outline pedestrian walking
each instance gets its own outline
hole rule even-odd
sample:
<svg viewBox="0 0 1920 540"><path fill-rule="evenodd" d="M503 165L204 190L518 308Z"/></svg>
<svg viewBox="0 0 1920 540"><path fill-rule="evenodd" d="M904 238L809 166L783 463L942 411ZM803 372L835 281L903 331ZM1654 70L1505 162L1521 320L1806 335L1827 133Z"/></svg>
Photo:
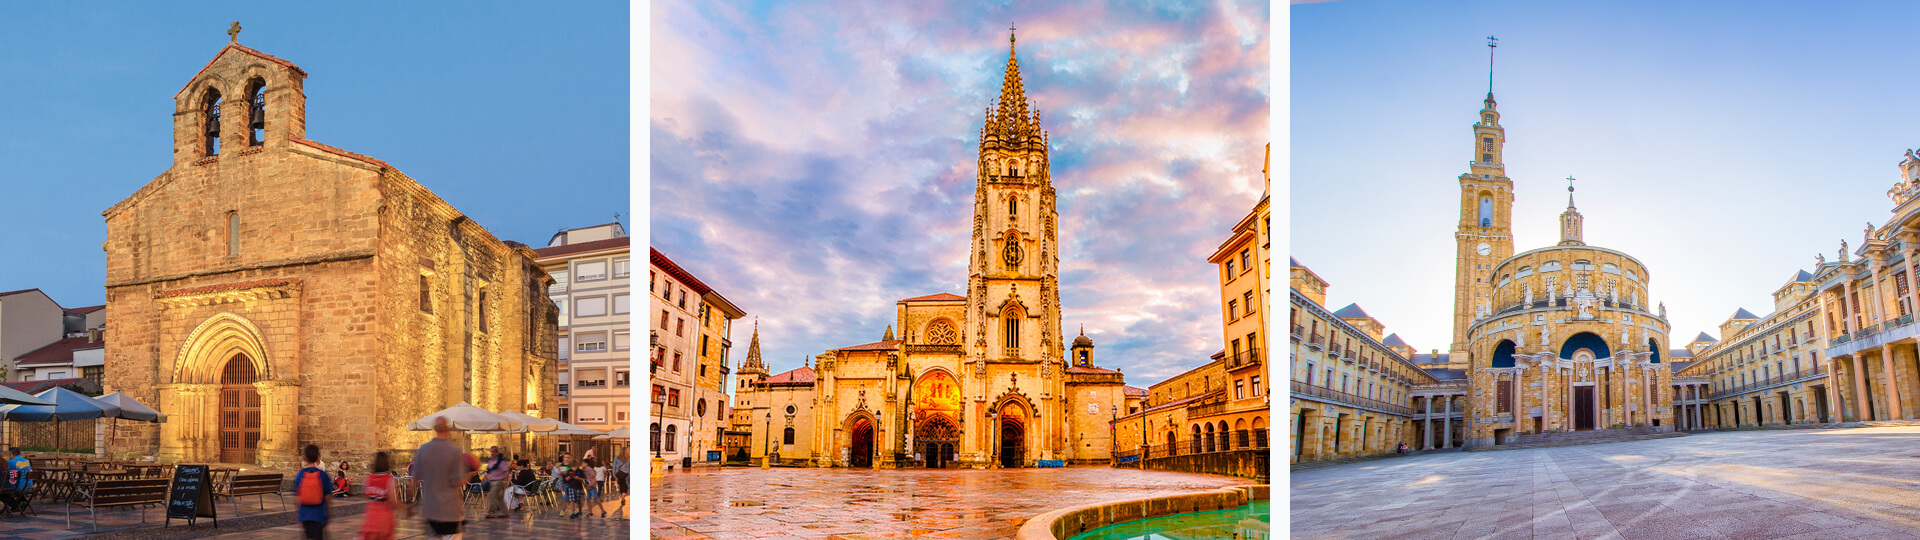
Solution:
<svg viewBox="0 0 1920 540"><path fill-rule="evenodd" d="M600 509L604 519L608 514L601 501L602 497L612 495L608 488L609 470L606 463L595 460L593 467L593 485L591 489L594 495L595 507Z"/></svg>
<svg viewBox="0 0 1920 540"><path fill-rule="evenodd" d="M297 517L302 526L305 538L315 540L325 539L324 531L329 519L328 510L329 497L327 495L333 484L320 459L320 450L317 445L309 444L303 450L303 468L296 474L293 487L298 497L299 506L297 512Z"/></svg>
<svg viewBox="0 0 1920 540"><path fill-rule="evenodd" d="M506 506L505 498L506 490L508 486L512 463L498 446L490 447L491 457L486 463L486 474L484 479L487 486L487 509L486 518L504 518L509 516Z"/></svg>
<svg viewBox="0 0 1920 540"><path fill-rule="evenodd" d="M562 480L564 488L564 500L572 505L574 512L568 517L571 519L580 517L584 510L584 504L585 472L578 467L563 467Z"/></svg>
<svg viewBox="0 0 1920 540"><path fill-rule="evenodd" d="M463 480L478 468L474 457L461 451L450 440L450 425L445 417L435 417L433 424L436 437L424 444L416 451L413 465L413 484L418 496L420 513L428 526L430 538L460 539L460 526L465 514L461 492Z"/></svg>
<svg viewBox="0 0 1920 540"><path fill-rule="evenodd" d="M396 480L391 473L390 455L385 452L377 452L373 458L372 473L367 476L362 491L370 500L364 512L365 519L357 540L392 540L395 534L396 524L396 508L404 508L404 502L397 501L394 491Z"/></svg>

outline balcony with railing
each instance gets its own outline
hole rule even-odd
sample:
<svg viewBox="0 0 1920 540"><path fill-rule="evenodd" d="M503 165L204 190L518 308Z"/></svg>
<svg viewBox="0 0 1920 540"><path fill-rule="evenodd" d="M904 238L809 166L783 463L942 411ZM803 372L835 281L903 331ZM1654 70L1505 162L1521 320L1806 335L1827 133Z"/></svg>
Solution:
<svg viewBox="0 0 1920 540"><path fill-rule="evenodd" d="M557 395L560 397L565 397L569 396L569 384L565 383L558 383Z"/></svg>
<svg viewBox="0 0 1920 540"><path fill-rule="evenodd" d="M1172 444L1144 445L1131 449L1116 449L1115 460L1119 463L1130 463L1143 460L1193 455L1245 451L1253 451L1264 455L1270 444L1268 429L1254 429L1220 432L1184 440L1175 440Z"/></svg>
<svg viewBox="0 0 1920 540"><path fill-rule="evenodd" d="M1810 368L1787 374L1779 375L1763 380L1710 392L1707 399L1719 399L1791 384L1827 375L1827 371L1817 364Z"/></svg>
<svg viewBox="0 0 1920 540"><path fill-rule="evenodd" d="M1260 365L1259 350L1255 349L1241 352L1227 357L1227 370L1234 370L1247 367Z"/></svg>
<svg viewBox="0 0 1920 540"><path fill-rule="evenodd" d="M1343 392L1326 387L1310 385L1298 380L1290 381L1292 394L1296 396L1345 405L1370 409L1403 416L1412 416L1414 412L1412 408L1408 406L1360 396Z"/></svg>
<svg viewBox="0 0 1920 540"><path fill-rule="evenodd" d="M1325 345L1323 338L1320 334L1314 333L1311 334L1306 342L1307 346L1314 349L1319 350L1323 349Z"/></svg>
<svg viewBox="0 0 1920 540"><path fill-rule="evenodd" d="M1305 333L1305 326L1298 324L1291 324L1291 331L1290 338L1295 341L1302 340Z"/></svg>
<svg viewBox="0 0 1920 540"><path fill-rule="evenodd" d="M1337 342L1333 342L1328 345L1327 350L1329 355L1336 357L1341 357L1343 350L1341 344Z"/></svg>

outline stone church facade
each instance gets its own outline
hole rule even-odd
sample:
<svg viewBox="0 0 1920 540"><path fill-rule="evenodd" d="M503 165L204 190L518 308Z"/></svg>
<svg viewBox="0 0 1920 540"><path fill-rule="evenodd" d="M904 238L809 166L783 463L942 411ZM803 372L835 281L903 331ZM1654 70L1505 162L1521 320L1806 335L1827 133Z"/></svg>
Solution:
<svg viewBox="0 0 1920 540"><path fill-rule="evenodd" d="M1125 401L1121 373L1092 365L1092 340L1082 335L1075 342L1070 363L1062 332L1058 272L1060 241L1049 164L1047 135L1026 97L1010 35L1009 57L997 108L987 113L980 136L966 295L943 293L901 300L896 303L896 323L876 342L839 348L816 356L812 371L812 411L807 458L814 467L1027 467L1079 462L1104 462L1111 456L1111 421ZM758 377L764 368L742 367L742 378Z"/></svg>
<svg viewBox="0 0 1920 540"><path fill-rule="evenodd" d="M287 61L236 44L228 44L174 96L174 160L169 169L106 211L108 391L120 391L171 415L166 424L119 423L115 451L157 455L162 461L295 465L300 446L317 442L331 460L364 461L375 451L398 451L402 462L431 433L406 431L405 422L457 403L552 417L554 404L556 308L544 296L550 279L525 245L502 241L409 177L383 161L305 139L303 70ZM520 437L476 436L474 444L519 444Z"/></svg>

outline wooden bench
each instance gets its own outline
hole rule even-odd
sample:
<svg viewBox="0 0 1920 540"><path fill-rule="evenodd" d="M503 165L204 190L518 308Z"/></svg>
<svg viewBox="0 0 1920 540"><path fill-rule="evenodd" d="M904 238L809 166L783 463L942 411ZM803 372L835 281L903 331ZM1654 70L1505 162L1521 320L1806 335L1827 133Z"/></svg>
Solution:
<svg viewBox="0 0 1920 540"><path fill-rule="evenodd" d="M284 511L286 507L280 489L284 475L278 474L262 473L258 474L236 474L230 483L224 485L217 495L228 498L233 501L235 515L239 513L237 506L237 498L243 496L262 496L272 494L280 500ZM260 509L264 509L263 499L257 499L260 503Z"/></svg>
<svg viewBox="0 0 1920 540"><path fill-rule="evenodd" d="M135 479L133 480L101 480L82 483L73 493L67 506L66 525L70 527L73 506L81 506L88 509L93 521L93 530L98 531L97 509L101 507L128 506L141 506L142 519L145 523L145 505L152 504L165 505L171 480L163 479Z"/></svg>

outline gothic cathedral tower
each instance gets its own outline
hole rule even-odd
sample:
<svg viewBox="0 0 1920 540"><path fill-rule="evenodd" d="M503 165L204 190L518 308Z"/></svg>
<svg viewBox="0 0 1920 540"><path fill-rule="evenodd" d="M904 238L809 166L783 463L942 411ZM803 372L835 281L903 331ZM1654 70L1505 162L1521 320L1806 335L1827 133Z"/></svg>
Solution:
<svg viewBox="0 0 1920 540"><path fill-rule="evenodd" d="M1504 173L1503 156L1505 133L1500 124L1493 94L1489 91L1480 112L1480 121L1473 125L1474 139L1474 157L1468 173L1460 175L1460 218L1456 234L1457 252L1453 337L1448 362L1462 368L1467 364L1468 329L1473 321L1486 316L1491 309L1492 284L1488 274L1495 264L1512 256L1514 251L1510 224L1514 185Z"/></svg>
<svg viewBox="0 0 1920 540"><path fill-rule="evenodd" d="M1061 340L1058 283L1057 218L1054 189L1050 181L1047 133L1040 128L1040 118L1025 95L1010 33L1009 55L997 108L987 111L981 133L972 229L966 311L965 361L972 380L963 385L970 400L977 403L982 421L990 414L1004 422L1019 419L1034 432L1022 434L1028 442L1024 457L1047 459L1060 435L1044 427L1053 423L1031 421L1061 413L1055 401L1064 399L1064 360Z"/></svg>

